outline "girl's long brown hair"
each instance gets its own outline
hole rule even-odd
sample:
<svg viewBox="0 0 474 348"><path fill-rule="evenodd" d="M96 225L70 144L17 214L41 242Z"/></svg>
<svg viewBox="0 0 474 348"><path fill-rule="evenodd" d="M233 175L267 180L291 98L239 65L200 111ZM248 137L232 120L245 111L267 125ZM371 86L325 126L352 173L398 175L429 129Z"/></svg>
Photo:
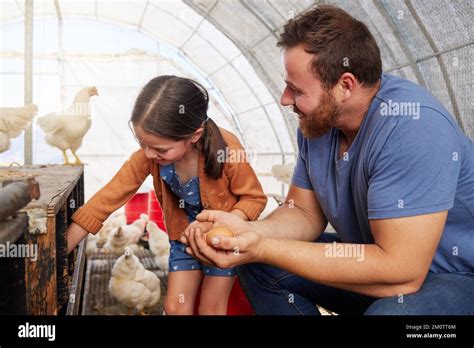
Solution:
<svg viewBox="0 0 474 348"><path fill-rule="evenodd" d="M204 131L200 140L205 160L205 172L207 176L213 179L221 178L224 164L218 160L220 151L225 151L226 144L219 129L213 120L207 117L209 102L209 94L202 85L190 79L169 75L164 75L154 78L148 82L141 91L135 103L132 114L131 123L135 126L141 127L144 131L163 137L178 141L188 139L198 128L203 127Z"/></svg>

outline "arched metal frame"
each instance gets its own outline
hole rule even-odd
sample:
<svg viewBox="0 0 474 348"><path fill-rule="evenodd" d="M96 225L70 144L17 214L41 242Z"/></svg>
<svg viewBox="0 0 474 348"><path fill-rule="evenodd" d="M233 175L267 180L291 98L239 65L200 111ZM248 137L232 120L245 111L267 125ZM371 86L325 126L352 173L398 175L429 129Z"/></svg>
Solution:
<svg viewBox="0 0 474 348"><path fill-rule="evenodd" d="M280 52L274 47L279 33L288 18L296 15L320 3L331 3L343 7L356 17L365 22L373 30L382 50L382 55L389 58L390 63L384 66L385 71L404 75L404 68L411 68L416 82L426 87L427 72L420 70L420 64L435 58L440 74L439 79L445 83L434 94L446 94L451 106L451 110L461 126L470 136L474 129L472 118L472 104L466 103L466 98L461 98L453 83L453 78L446 63L447 55L474 49L474 42L469 14L464 15L469 9L469 4L463 3L452 4L447 0L439 1L435 3L422 0L402 0L398 1L376 0L338 0L330 1L296 0L289 1L283 0L264 1L260 0L182 0L185 4L202 16L201 22L192 32L188 38L177 50L186 57L183 47L194 35L198 35L197 30L203 21L209 21L222 33L231 40L253 67L272 95L275 104L279 105L278 101L282 90L283 73L281 67L276 67ZM467 32L467 39L463 42L450 46L438 47L439 37L433 37L433 27L426 24L427 17L419 14L431 5L440 11L452 9L452 6L460 6L468 10L458 10L453 31ZM416 27L421 41L430 48L431 52L420 57L418 52L406 42L402 24L394 20L396 11L406 11L410 17L411 25ZM295 130L298 122L286 109L280 106L294 149L296 149ZM249 33L255 36L255 40L242 40L237 33L248 23L261 28L261 32ZM226 21L225 15L236 9L241 10L245 15L244 21ZM272 132L276 136L278 148L284 159L285 150L273 125ZM236 127L245 142L245 131L239 124L237 115L232 115ZM23 14L28 18L31 14L32 1L26 0ZM54 0L57 18L62 22L61 2ZM210 74L211 76L238 58L238 55ZM154 6L153 1L147 1L141 20L143 20L148 6ZM213 45L211 38L202 37L209 45ZM99 18L96 0L94 17ZM271 120L262 103L266 119ZM383 20L373 21L372 17L379 17ZM395 38L396 46L388 38ZM378 28L389 28L389 32L384 31ZM466 62L472 66L472 54L471 61ZM25 55L29 52L26 45ZM29 61L25 60L26 67ZM470 79L472 80L472 67Z"/></svg>

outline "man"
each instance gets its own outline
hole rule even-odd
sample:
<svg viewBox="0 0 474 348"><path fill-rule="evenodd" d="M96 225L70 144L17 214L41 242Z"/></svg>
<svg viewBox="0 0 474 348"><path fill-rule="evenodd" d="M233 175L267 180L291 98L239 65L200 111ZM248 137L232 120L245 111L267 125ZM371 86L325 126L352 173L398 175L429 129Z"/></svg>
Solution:
<svg viewBox="0 0 474 348"><path fill-rule="evenodd" d="M382 73L382 64L377 44L365 25L337 7L320 6L288 22L278 43L284 50L286 86L280 101L284 106L292 106L299 119L298 139L299 153L293 178L285 204L262 221L244 222L227 213L216 211L204 211L197 220L230 227L237 237L213 238L214 247L207 246L203 236L210 224L191 226L181 238L189 244L188 252L205 262L224 268L239 265L239 279L257 314L319 314L316 304L342 314L474 314L474 144L462 132L449 112L427 91L411 82ZM329 220L337 234L323 233Z"/></svg>

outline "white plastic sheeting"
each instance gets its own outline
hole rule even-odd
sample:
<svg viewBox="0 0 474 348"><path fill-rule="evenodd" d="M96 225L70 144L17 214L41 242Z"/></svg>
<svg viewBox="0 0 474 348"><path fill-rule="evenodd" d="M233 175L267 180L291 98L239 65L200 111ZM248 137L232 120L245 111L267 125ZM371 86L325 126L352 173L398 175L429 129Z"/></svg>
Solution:
<svg viewBox="0 0 474 348"><path fill-rule="evenodd" d="M283 86L283 73L280 50L276 46L279 32L288 19L318 3L312 0L123 0L34 0L34 84L33 101L39 105L41 116L69 103L78 89L86 85L96 85L100 95L92 100L93 124L78 154L87 162L87 196L107 181L136 146L127 125L134 100L141 86L154 76L161 74L174 74L191 77L203 83L211 91L212 99L210 115L223 127L233 131L250 151L257 154L255 167L267 193L281 194L286 190L268 175L273 164L294 161L296 119L278 103ZM466 133L473 137L474 129L472 96L473 64L473 2L469 0L338 0L323 2L337 4L367 24L381 48L384 70L414 81L432 91L456 117ZM1 82L0 106L23 105L24 2L19 0L0 0L0 26L1 30L0 65ZM61 154L44 143L42 133L34 129L34 163L61 162ZM23 155L22 138L13 141L12 149L2 155L0 162L20 161Z"/></svg>

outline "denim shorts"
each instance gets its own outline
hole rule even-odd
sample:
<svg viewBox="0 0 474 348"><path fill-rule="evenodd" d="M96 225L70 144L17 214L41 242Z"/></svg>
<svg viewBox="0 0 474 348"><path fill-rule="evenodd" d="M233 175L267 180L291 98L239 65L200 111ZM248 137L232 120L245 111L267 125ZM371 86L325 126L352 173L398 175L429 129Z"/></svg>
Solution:
<svg viewBox="0 0 474 348"><path fill-rule="evenodd" d="M203 264L190 255L186 253L186 245L176 240L170 240L171 248L170 246L169 267L169 272L183 271L196 270L203 270L204 275L215 276L220 276L231 277L236 275L236 271L235 268L230 268L222 269L215 267Z"/></svg>

